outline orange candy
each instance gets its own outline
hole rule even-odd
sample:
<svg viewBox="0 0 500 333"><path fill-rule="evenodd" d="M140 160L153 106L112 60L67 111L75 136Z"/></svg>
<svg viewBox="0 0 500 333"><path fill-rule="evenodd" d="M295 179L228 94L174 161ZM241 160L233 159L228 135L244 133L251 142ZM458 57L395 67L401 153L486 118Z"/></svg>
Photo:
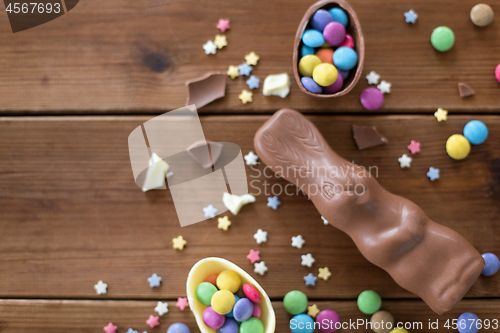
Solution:
<svg viewBox="0 0 500 333"><path fill-rule="evenodd" d="M328 63L333 65L333 57L334 51L331 49L323 48L325 49L320 49L316 52L316 56L320 59L322 63Z"/></svg>
<svg viewBox="0 0 500 333"><path fill-rule="evenodd" d="M218 274L212 274L208 276L207 276L204 281L206 282L213 283L211 284L216 285L216 280L218 276Z"/></svg>

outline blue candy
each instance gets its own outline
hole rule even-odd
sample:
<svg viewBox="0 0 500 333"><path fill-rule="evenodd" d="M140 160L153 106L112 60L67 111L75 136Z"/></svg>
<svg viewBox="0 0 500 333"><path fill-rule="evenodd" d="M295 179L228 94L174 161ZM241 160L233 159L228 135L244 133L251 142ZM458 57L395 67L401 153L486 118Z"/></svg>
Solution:
<svg viewBox="0 0 500 333"><path fill-rule="evenodd" d="M217 333L238 333L239 329L239 327L236 321L232 318L226 318L226 319L222 327L216 330Z"/></svg>
<svg viewBox="0 0 500 333"><path fill-rule="evenodd" d="M190 333L190 330L188 326L182 323L178 322L176 322L169 326L168 330L167 328L167 333Z"/></svg>
<svg viewBox="0 0 500 333"><path fill-rule="evenodd" d="M471 144L478 145L484 142L488 136L488 130L486 126L483 122L476 120L475 120L468 122L465 126L463 132L464 135Z"/></svg>
<svg viewBox="0 0 500 333"><path fill-rule="evenodd" d="M309 92L316 93L318 94L322 92L322 88L311 78L307 77L302 77L301 80L301 82L305 89L309 91Z"/></svg>
<svg viewBox="0 0 500 333"><path fill-rule="evenodd" d="M313 15L310 21L312 28L321 31L323 31L327 24L334 21L333 20L333 19L329 12L323 9L318 9Z"/></svg>
<svg viewBox="0 0 500 333"><path fill-rule="evenodd" d="M302 37L302 42L307 46L312 48L319 47L324 44L325 41L323 35L320 31L312 29L310 29L305 31Z"/></svg>
<svg viewBox="0 0 500 333"><path fill-rule="evenodd" d="M307 55L313 55L315 54L315 50L314 49L303 44L301 47L301 57L303 57Z"/></svg>
<svg viewBox="0 0 500 333"><path fill-rule="evenodd" d="M461 333L477 333L479 329L478 327L481 323L478 323L478 318L475 314L468 312L467 312L460 315L457 322L458 330Z"/></svg>
<svg viewBox="0 0 500 333"><path fill-rule="evenodd" d="M340 23L345 27L347 26L348 22L348 17L344 10L343 10L340 8L336 7L329 10L329 12L334 22L336 22Z"/></svg>
<svg viewBox="0 0 500 333"><path fill-rule="evenodd" d="M355 67L358 61L358 57L356 51L355 52L352 48L346 47L340 47L334 52L333 59L334 64L337 68L338 69L343 70L345 71L350 70Z"/></svg>
<svg viewBox="0 0 500 333"><path fill-rule="evenodd" d="M306 314L298 314L291 318L289 325L292 333L313 333L314 329L314 321L312 317Z"/></svg>
<svg viewBox="0 0 500 333"><path fill-rule="evenodd" d="M236 302L233 308L233 312L234 318L237 321L242 322L247 320L251 317L253 310L253 303L247 298L242 298Z"/></svg>
<svg viewBox="0 0 500 333"><path fill-rule="evenodd" d="M495 254L491 253L486 253L482 254L482 256L485 261L485 266L481 274L485 276L489 276L493 275L498 272L500 267L500 263L499 259Z"/></svg>
<svg viewBox="0 0 500 333"><path fill-rule="evenodd" d="M231 312L230 312L224 316L232 318L234 317L233 311L232 309ZM234 293L235 301L235 305L236 303L240 298L241 297L239 297L235 294Z"/></svg>

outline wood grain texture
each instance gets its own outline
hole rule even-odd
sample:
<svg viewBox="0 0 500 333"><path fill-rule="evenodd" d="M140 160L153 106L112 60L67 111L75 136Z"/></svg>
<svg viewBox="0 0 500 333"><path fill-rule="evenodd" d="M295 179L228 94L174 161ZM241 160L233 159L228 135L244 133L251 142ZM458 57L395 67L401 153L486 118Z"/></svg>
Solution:
<svg viewBox="0 0 500 333"><path fill-rule="evenodd" d="M2 235L0 246L0 297L45 298L97 298L93 286L99 279L109 284L107 299L144 299L173 298L185 295L185 280L190 267L202 257L219 256L232 261L251 273L273 298L281 298L288 290L299 289L316 299L354 299L364 289L374 289L386 298L411 298L415 296L399 288L386 273L364 260L348 236L330 226L325 226L313 205L302 195L279 195L283 205L275 211L266 206L266 197L288 183L274 177L262 164L253 169L246 167L251 190L257 197L257 202L244 207L236 217L228 213L233 224L227 232L217 229L216 219L180 228L169 190L144 193L134 184L128 155L127 136L148 117L12 117L0 119L0 228ZM454 161L445 154L444 146L448 135L461 132L469 117L452 115L446 123L439 123L431 116L378 116L374 117L314 116L312 120L335 150L344 157L366 167L377 167L379 182L389 190L413 200L434 220L458 231L481 252L500 253L498 217L500 213L500 118L491 116L476 117L488 125L491 134L484 144L472 147L472 154L462 162ZM261 116L213 116L201 118L206 139L237 143L245 155L253 148L253 134L268 118ZM386 145L358 152L352 139L351 127L353 123L363 125L374 125L390 142ZM466 297L500 297L500 274L489 278L480 277ZM407 151L410 140L420 141L423 150L413 158L412 168L401 170L397 158ZM319 280L315 288L305 287L302 277L327 265L334 275L327 281ZM250 249L259 250L269 270L264 277L256 275L246 256ZM181 234L189 242L183 251L172 250L171 239ZM258 246L252 236L259 227L268 231L268 242ZM162 287L150 289L146 280L154 272L163 277ZM311 269L300 266L301 254L311 253L317 261ZM432 183L425 175L430 166L441 168L441 179ZM300 234L307 240L302 250L291 247L291 237Z"/></svg>
<svg viewBox="0 0 500 333"><path fill-rule="evenodd" d="M0 17L0 61L0 111L6 114L31 113L35 114L80 113L159 113L183 106L186 98L185 82L211 71L226 71L228 66L242 63L247 52L254 51L262 57L253 73L262 79L269 74L284 72L292 74L292 52L294 36L301 18L313 0L265 0L229 1L171 0L105 1L83 0L69 13L47 24L16 34L11 33L6 14ZM405 2L390 0L349 0L360 19L366 42L366 58L363 76L374 69L383 79L392 83L392 93L387 96L381 112L394 113L432 112L440 106L456 112L498 113L500 109L500 84L494 79L494 69L499 62L500 44L495 42L500 38L498 19L488 28L476 28L469 19L469 12L476 0L422 0L412 6L419 15L417 25L405 24L403 13L411 7ZM246 85L242 77L228 83L226 97L203 108L202 112L241 113L269 113L281 107L292 107L303 112L364 112L359 100L360 92L368 86L363 78L354 90L342 98L330 100L317 100L302 93L294 81L288 98L264 97L260 91L255 91L253 103L242 105L237 96ZM232 28L226 33L229 45L214 55L206 56L201 46L220 32L214 27L221 16L230 18ZM451 26L456 36L456 44L450 52L440 54L432 48L429 41L432 30L439 25ZM460 100L457 82L465 82L475 90L476 96ZM494 12L500 12L498 3L491 4Z"/></svg>
<svg viewBox="0 0 500 333"><path fill-rule="evenodd" d="M0 306L2 317L1 330L6 333L35 332L65 333L69 331L77 333L102 332L102 327L106 326L110 321L118 327L118 332L123 333L132 327L140 332L147 331L151 333L160 332L165 332L170 325L175 322L183 322L190 328L191 332L199 332L192 314L190 310L181 311L174 306L175 302L169 301L169 312L160 318L160 325L151 330L144 322L154 313L155 301L82 301L36 300L0 300ZM413 325L409 332L447 332L454 331L444 327L447 320L457 319L462 312L475 312L481 320L499 320L500 300L464 300L451 312L441 316L436 315L422 304L416 301L408 300L395 301L391 300L384 300L381 308L392 313L395 319L396 325ZM331 309L337 312L344 325L361 320L369 320L370 316L364 315L358 310L355 301L322 301L316 302L310 301L310 305L316 303L319 309ZM276 315L276 333L290 333L289 324L291 317L286 311L280 301L274 301L273 305ZM342 332L373 332L366 328L366 321L360 327L343 329ZM439 329L428 329L429 321L435 322L438 320ZM490 329L483 332L493 332L497 330ZM420 323L423 329L416 329Z"/></svg>

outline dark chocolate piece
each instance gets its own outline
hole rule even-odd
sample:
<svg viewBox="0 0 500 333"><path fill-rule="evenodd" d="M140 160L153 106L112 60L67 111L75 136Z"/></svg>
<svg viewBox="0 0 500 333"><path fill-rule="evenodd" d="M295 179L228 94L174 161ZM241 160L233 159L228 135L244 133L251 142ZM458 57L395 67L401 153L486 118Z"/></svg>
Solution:
<svg viewBox="0 0 500 333"><path fill-rule="evenodd" d="M458 83L458 88L460 97L463 98L471 96L473 96L475 93L469 86L464 83Z"/></svg>
<svg viewBox="0 0 500 333"><path fill-rule="evenodd" d="M186 82L187 88L187 100L186 105L190 105L194 104L198 109L210 103L215 100L225 96L226 80L226 75L218 72L210 72L199 78L194 79Z"/></svg>
<svg viewBox="0 0 500 333"><path fill-rule="evenodd" d="M195 160L205 169L212 167L216 163L219 158L221 154L223 145L221 143L210 141L199 141L194 143L190 146L187 149L188 154Z"/></svg>
<svg viewBox="0 0 500 333"><path fill-rule="evenodd" d="M389 141L379 134L374 126L366 126L352 125L353 137L359 150L361 150L385 144Z"/></svg>
<svg viewBox="0 0 500 333"><path fill-rule="evenodd" d="M349 235L367 260L387 271L400 286L422 298L436 313L441 314L451 309L459 302L481 273L484 267L484 261L479 252L458 233L429 219L415 203L386 191L367 170L347 161L335 153L328 145L316 127L301 114L292 110L281 110L274 115L258 130L254 139L255 149L261 160L276 173L304 190L318 210L331 224Z"/></svg>

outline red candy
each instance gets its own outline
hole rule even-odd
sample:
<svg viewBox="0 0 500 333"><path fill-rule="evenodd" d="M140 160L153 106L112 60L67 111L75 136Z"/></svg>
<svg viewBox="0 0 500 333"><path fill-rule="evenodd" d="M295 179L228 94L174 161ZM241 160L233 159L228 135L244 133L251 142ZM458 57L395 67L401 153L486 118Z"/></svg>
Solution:
<svg viewBox="0 0 500 333"><path fill-rule="evenodd" d="M345 37L344 41L338 46L341 47L345 47L354 48L354 41L352 37L352 36L347 34Z"/></svg>
<svg viewBox="0 0 500 333"><path fill-rule="evenodd" d="M216 286L216 280L218 276L218 274L210 274L212 275L208 275L205 279L204 282L208 282Z"/></svg>
<svg viewBox="0 0 500 333"><path fill-rule="evenodd" d="M261 315L261 308L259 304L254 303L253 308L252 317L258 318L259 319Z"/></svg>
<svg viewBox="0 0 500 333"><path fill-rule="evenodd" d="M243 291L247 298L254 303L259 303L261 302L261 298L259 292L252 286L248 284L244 284L243 287Z"/></svg>

